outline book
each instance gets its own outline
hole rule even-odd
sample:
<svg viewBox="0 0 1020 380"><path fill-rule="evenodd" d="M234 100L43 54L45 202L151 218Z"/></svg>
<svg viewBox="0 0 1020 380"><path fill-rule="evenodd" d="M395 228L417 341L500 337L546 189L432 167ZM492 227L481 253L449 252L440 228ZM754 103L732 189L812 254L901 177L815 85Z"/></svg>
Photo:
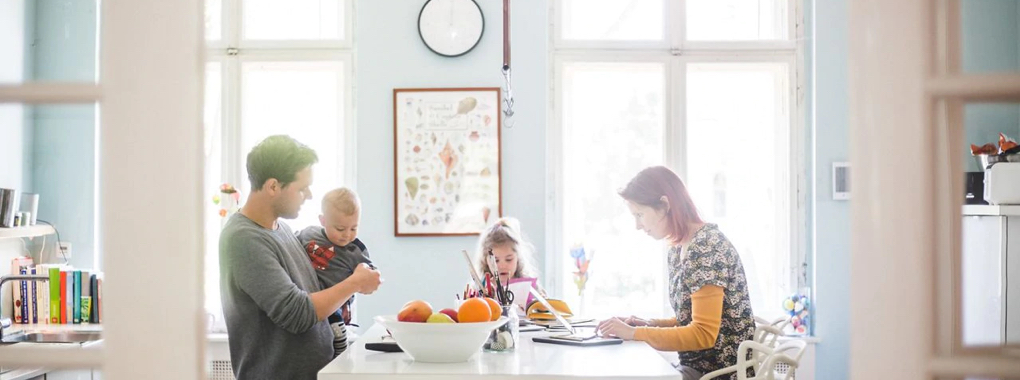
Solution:
<svg viewBox="0 0 1020 380"><path fill-rule="evenodd" d="M67 298L67 287L68 283L66 270L61 270L59 273L59 324L68 324L67 313L68 310L67 305L68 296Z"/></svg>
<svg viewBox="0 0 1020 380"><path fill-rule="evenodd" d="M49 324L49 304L50 299L48 281L37 281L36 301L37 299L38 321L35 323L44 324ZM48 278L48 267L44 266L37 266L37 274L45 276Z"/></svg>
<svg viewBox="0 0 1020 380"><path fill-rule="evenodd" d="M27 281L21 280L23 281L19 281L19 294L17 304L19 310L19 314L16 319L15 323L20 323L22 324L27 323L28 315L27 299L28 301L27 292L28 290L27 285ZM21 266L19 269L19 275L26 275L27 273L25 266Z"/></svg>
<svg viewBox="0 0 1020 380"><path fill-rule="evenodd" d="M12 304L13 305L12 314L13 322L19 324L26 323L26 319L28 310L26 306L27 298L27 281L15 281L11 282ZM27 273L22 269L32 265L32 258L24 256L12 259L11 264L11 275L23 275Z"/></svg>
<svg viewBox="0 0 1020 380"><path fill-rule="evenodd" d="M81 298L80 319L81 323L90 323L91 301L92 299L90 293L91 284L90 281L90 273L85 270L81 270Z"/></svg>
<svg viewBox="0 0 1020 380"><path fill-rule="evenodd" d="M38 302L37 295L38 285L38 281L29 281L28 285L29 299L28 307L29 311L29 317L26 323L38 324ZM29 274L36 275L36 269L37 268L33 267L28 269Z"/></svg>
<svg viewBox="0 0 1020 380"><path fill-rule="evenodd" d="M50 309L49 320L49 324L60 324L60 319L59 315L60 309L60 271L59 267L50 267L48 270L50 279L48 284L49 288L49 311Z"/></svg>
<svg viewBox="0 0 1020 380"><path fill-rule="evenodd" d="M90 281L91 284L90 289L90 296L92 297L92 301L90 307L90 323L98 323L98 291L97 274L90 274Z"/></svg>
<svg viewBox="0 0 1020 380"><path fill-rule="evenodd" d="M74 324L81 324L81 274L82 274L80 270L73 270L73 290L72 299L73 303L72 310L73 313L72 318Z"/></svg>
<svg viewBox="0 0 1020 380"><path fill-rule="evenodd" d="M81 295L84 299L84 297L92 297L90 292L91 288L91 280L90 278L91 274L85 270L81 270ZM87 322L86 318L82 318L82 322Z"/></svg>

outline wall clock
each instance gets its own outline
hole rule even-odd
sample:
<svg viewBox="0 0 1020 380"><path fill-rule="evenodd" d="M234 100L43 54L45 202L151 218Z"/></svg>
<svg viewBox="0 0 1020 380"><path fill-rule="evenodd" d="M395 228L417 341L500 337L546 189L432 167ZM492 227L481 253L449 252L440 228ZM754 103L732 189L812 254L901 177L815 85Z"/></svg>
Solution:
<svg viewBox="0 0 1020 380"><path fill-rule="evenodd" d="M427 0L419 14L418 27L420 36L425 45L436 54L447 57L455 57L463 55L472 50L479 42L482 36L484 28L484 18L479 5L473 0Z"/></svg>

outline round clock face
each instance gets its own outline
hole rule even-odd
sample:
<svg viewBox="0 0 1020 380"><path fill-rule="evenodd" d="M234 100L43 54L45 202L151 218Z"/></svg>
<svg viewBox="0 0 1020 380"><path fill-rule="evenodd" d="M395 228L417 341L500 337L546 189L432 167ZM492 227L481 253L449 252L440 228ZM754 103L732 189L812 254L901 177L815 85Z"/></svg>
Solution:
<svg viewBox="0 0 1020 380"><path fill-rule="evenodd" d="M484 29L484 19L480 8L474 0L428 0L420 12L418 25L421 38L428 48L437 54L444 56L453 57L465 54L475 47L480 40Z"/></svg>

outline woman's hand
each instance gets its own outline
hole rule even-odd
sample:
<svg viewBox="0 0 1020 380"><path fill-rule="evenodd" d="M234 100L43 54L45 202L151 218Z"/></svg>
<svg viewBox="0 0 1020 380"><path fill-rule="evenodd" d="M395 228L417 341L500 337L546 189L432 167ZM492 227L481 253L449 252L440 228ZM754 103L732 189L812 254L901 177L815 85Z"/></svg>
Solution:
<svg viewBox="0 0 1020 380"><path fill-rule="evenodd" d="M634 327L643 326L649 326L651 325L650 321L632 315L632 316L624 318L620 318L623 322L630 326L636 326Z"/></svg>
<svg viewBox="0 0 1020 380"><path fill-rule="evenodd" d="M633 315L629 317L614 317L614 319L618 319L622 321L626 324L630 326L640 327L641 326L651 326L651 321L647 320Z"/></svg>
<svg viewBox="0 0 1020 380"><path fill-rule="evenodd" d="M603 321L599 323L597 330L602 336L608 336L617 337L626 340L633 340L636 331L636 327L628 325L628 324L619 318L614 317Z"/></svg>

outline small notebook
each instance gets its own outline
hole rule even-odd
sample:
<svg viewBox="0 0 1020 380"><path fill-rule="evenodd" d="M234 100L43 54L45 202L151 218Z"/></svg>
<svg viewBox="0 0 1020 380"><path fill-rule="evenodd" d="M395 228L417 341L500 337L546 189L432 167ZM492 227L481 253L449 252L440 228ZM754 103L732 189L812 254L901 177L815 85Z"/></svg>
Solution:
<svg viewBox="0 0 1020 380"><path fill-rule="evenodd" d="M597 346L622 344L623 340L618 338L588 337L579 337L567 335L558 335L560 336L536 337L531 338L534 342L555 344L575 346Z"/></svg>

